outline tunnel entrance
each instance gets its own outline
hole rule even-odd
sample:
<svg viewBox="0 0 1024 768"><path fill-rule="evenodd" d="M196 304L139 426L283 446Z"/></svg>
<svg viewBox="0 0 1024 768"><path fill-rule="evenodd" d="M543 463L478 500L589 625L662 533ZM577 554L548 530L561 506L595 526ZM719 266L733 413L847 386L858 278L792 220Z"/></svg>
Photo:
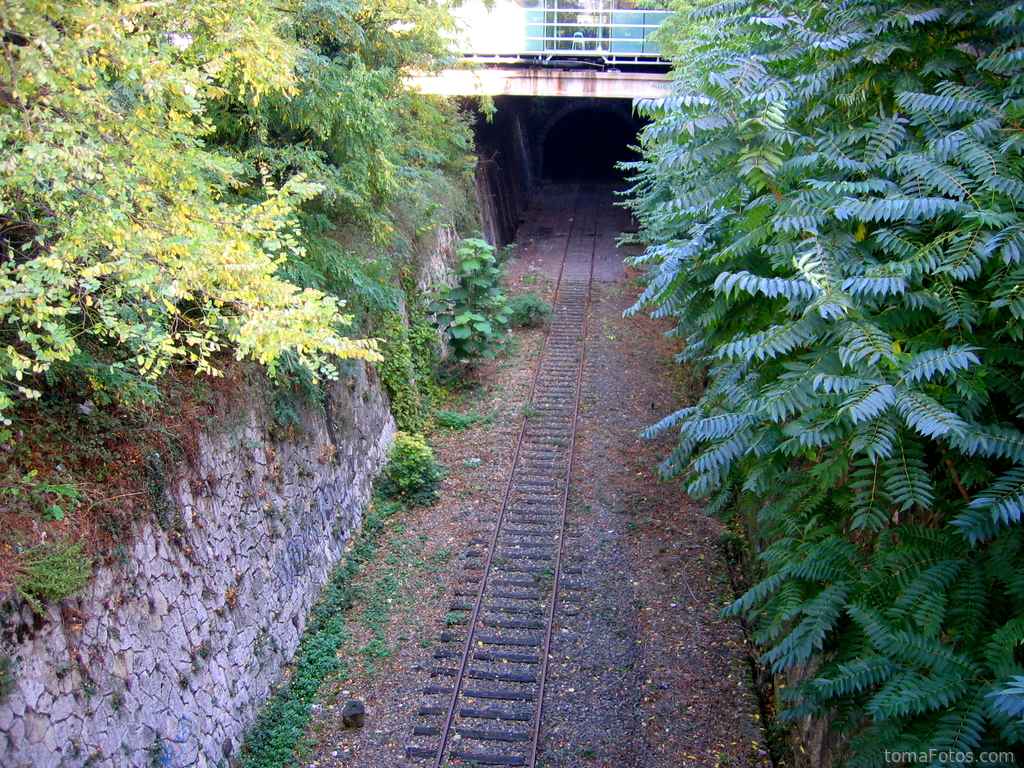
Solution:
<svg viewBox="0 0 1024 768"><path fill-rule="evenodd" d="M637 155L629 146L637 144L637 127L617 112L597 107L585 107L569 112L552 124L544 140L542 176L555 181L618 182L625 178L625 173L616 167L618 163L637 159Z"/></svg>
<svg viewBox="0 0 1024 768"><path fill-rule="evenodd" d="M616 167L618 162L639 159L630 147L639 143L638 134L645 121L633 112L631 100L588 97L537 97L501 96L494 99L496 111L489 117L478 115L475 127L476 173L477 196L482 212L483 233L487 241L500 246L511 242L532 195L543 181L613 184L621 188L628 174Z"/></svg>

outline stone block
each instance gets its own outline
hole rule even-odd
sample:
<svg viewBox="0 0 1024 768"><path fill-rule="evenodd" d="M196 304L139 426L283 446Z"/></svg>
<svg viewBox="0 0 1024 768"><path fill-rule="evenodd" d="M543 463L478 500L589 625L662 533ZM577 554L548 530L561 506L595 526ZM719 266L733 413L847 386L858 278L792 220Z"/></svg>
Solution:
<svg viewBox="0 0 1024 768"><path fill-rule="evenodd" d="M53 704L50 710L50 718L52 723L57 724L61 723L69 718L72 714L75 708L75 703L72 696L64 695L60 695L54 699Z"/></svg>
<svg viewBox="0 0 1024 768"><path fill-rule="evenodd" d="M76 741L81 739L84 723L81 715L73 713L72 716L67 719L61 724L59 732L63 738L65 745L71 745ZM64 752L68 751L65 747Z"/></svg>
<svg viewBox="0 0 1024 768"><path fill-rule="evenodd" d="M183 586L179 580L173 576L170 577L160 582L157 586L157 593L163 597L165 604L169 606L175 604L182 592ZM172 554L171 558L174 559Z"/></svg>
<svg viewBox="0 0 1024 768"><path fill-rule="evenodd" d="M57 694L59 698L69 697L75 691L80 682L80 675L76 672L71 672L60 677L58 684Z"/></svg>
<svg viewBox="0 0 1024 768"><path fill-rule="evenodd" d="M153 616L158 619L167 615L169 606L169 601L160 587L156 587L152 595Z"/></svg>
<svg viewBox="0 0 1024 768"><path fill-rule="evenodd" d="M34 708L35 711L40 714L49 714L51 711L53 703L53 696L48 692L44 691L39 697Z"/></svg>
<svg viewBox="0 0 1024 768"><path fill-rule="evenodd" d="M8 737L11 745L15 747L20 744L25 743L25 723L23 717L16 717L7 732Z"/></svg>
<svg viewBox="0 0 1024 768"><path fill-rule="evenodd" d="M15 715L12 709L8 706L0 705L0 732L4 732L9 731L15 719Z"/></svg>
<svg viewBox="0 0 1024 768"><path fill-rule="evenodd" d="M106 666L111 676L123 679L127 677L127 669L124 660L123 654L115 653L106 664Z"/></svg>
<svg viewBox="0 0 1024 768"><path fill-rule="evenodd" d="M54 728L47 728L42 743L49 762L45 764L55 766L59 764L58 742L56 732Z"/></svg>
<svg viewBox="0 0 1024 768"><path fill-rule="evenodd" d="M172 614L173 618L178 620L164 622L165 637L165 641L162 647L165 657L180 658L182 650L187 651L191 645L187 636L185 628L180 621L180 617Z"/></svg>
<svg viewBox="0 0 1024 768"><path fill-rule="evenodd" d="M60 760L60 755L51 751L45 743L40 743L33 745L26 750L28 756L31 761L30 765L34 768L57 768Z"/></svg>
<svg viewBox="0 0 1024 768"><path fill-rule="evenodd" d="M24 706L30 709L35 709L40 696L45 692L45 686L39 681L35 679L22 679L18 681L18 688L24 701Z"/></svg>
<svg viewBox="0 0 1024 768"><path fill-rule="evenodd" d="M50 720L49 716L30 711L26 712L22 720L24 727L24 738L27 743L33 745L42 744L50 725Z"/></svg>

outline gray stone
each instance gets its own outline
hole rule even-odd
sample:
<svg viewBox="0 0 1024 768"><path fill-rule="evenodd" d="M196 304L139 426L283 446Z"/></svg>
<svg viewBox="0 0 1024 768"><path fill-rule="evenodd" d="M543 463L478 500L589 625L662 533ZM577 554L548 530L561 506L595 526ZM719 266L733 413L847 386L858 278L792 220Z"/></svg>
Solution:
<svg viewBox="0 0 1024 768"><path fill-rule="evenodd" d="M75 702L71 696L63 695L56 698L53 703L50 713L51 722L55 724L61 723L70 717L75 707Z"/></svg>
<svg viewBox="0 0 1024 768"><path fill-rule="evenodd" d="M227 692L228 686L227 676L221 662L214 662L209 669L209 677L213 690ZM222 700L226 699L226 696L217 696Z"/></svg>
<svg viewBox="0 0 1024 768"><path fill-rule="evenodd" d="M52 728L48 728L45 733L42 744L51 759L51 763L55 765L58 761L52 759L58 757L58 743L56 730Z"/></svg>
<svg viewBox="0 0 1024 768"><path fill-rule="evenodd" d="M34 708L37 713L44 714L49 714L53 704L53 697L48 692L44 691L43 693L38 699Z"/></svg>
<svg viewBox="0 0 1024 768"><path fill-rule="evenodd" d="M22 719L25 733L24 736L27 742L33 745L42 743L45 737L50 724L50 716L38 714L34 712L27 712Z"/></svg>
<svg viewBox="0 0 1024 768"><path fill-rule="evenodd" d="M173 653L182 650L187 650L190 644L185 629L180 622L175 622L166 628L166 644L164 648L165 652L169 652Z"/></svg>
<svg viewBox="0 0 1024 768"><path fill-rule="evenodd" d="M18 681L18 686L23 697L25 706L30 709L35 709L39 698L45 691L45 686L37 680L33 679L23 679Z"/></svg>
<svg viewBox="0 0 1024 768"><path fill-rule="evenodd" d="M14 721L7 732L11 746L16 748L25 741L25 723L23 717L17 717Z"/></svg>
<svg viewBox="0 0 1024 768"><path fill-rule="evenodd" d="M356 699L346 701L342 714L342 723L347 728L362 728L365 720L365 706L362 700Z"/></svg>
<svg viewBox="0 0 1024 768"><path fill-rule="evenodd" d="M58 693L59 697L67 697L72 694L79 682L79 676L76 671L65 675L59 680Z"/></svg>
<svg viewBox="0 0 1024 768"><path fill-rule="evenodd" d="M176 579L171 578L161 582L158 587L158 594L162 595L166 604L171 605L175 604L182 592L182 584ZM168 553L169 557L173 558L173 553Z"/></svg>
<svg viewBox="0 0 1024 768"><path fill-rule="evenodd" d="M60 731L65 739L65 743L69 744L81 738L84 728L84 721L82 715L74 712L69 718L62 723Z"/></svg>
<svg viewBox="0 0 1024 768"><path fill-rule="evenodd" d="M165 616L167 614L169 602L160 588L157 588L152 595L153 609L154 616L158 618Z"/></svg>
<svg viewBox="0 0 1024 768"><path fill-rule="evenodd" d="M371 439L361 444L357 430L343 429L338 455L351 458L336 464L318 462L318 454L331 441L319 412L303 416L310 439L301 444L273 445L276 455L243 446L266 440L267 413L227 414L221 421L224 431L200 433L197 460L183 469L170 493L183 520L192 527L169 545L169 533L143 524L133 534L132 561L121 567L101 568L74 607L85 617L85 628L66 632L53 612L43 629L12 652L18 657L18 688L0 703L0 766L58 767L63 754L67 768L77 768L95 752L101 765L145 766L154 735L183 739L178 757L198 768L211 768L238 753L240 737L296 647L306 615L344 544L339 532L356 530L369 489L369 477L380 465L394 430L379 384L359 375L353 392L343 384L334 385L334 408L342 425L358 423ZM0 631L17 621L34 622L27 606L22 615L0 621ZM268 502L283 512L283 520L270 521L263 507ZM310 467L318 476L310 478L297 473L298 466ZM277 647L264 642L269 628ZM205 639L212 655L200 652ZM285 535L271 539L272 529Z"/></svg>
<svg viewBox="0 0 1024 768"><path fill-rule="evenodd" d="M28 754L31 760L33 768L57 768L59 759L59 755L53 754L48 748L45 743L41 742L31 746L28 750Z"/></svg>
<svg viewBox="0 0 1024 768"><path fill-rule="evenodd" d="M13 710L9 707L0 706L0 733L8 731L15 720L15 715Z"/></svg>

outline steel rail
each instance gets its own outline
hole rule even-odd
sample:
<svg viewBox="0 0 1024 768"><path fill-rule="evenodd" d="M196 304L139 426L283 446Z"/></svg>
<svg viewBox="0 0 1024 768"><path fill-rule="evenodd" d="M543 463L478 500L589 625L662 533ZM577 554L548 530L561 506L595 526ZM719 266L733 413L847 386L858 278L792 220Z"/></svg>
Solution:
<svg viewBox="0 0 1024 768"><path fill-rule="evenodd" d="M570 432L566 481L562 492L561 513L553 590L545 634L538 687L539 691L531 749L527 768L534 768L536 763L542 726L544 698L550 657L550 649L556 611L558 603L561 578L569 494L572 474L584 375L596 247L596 236L591 241L586 293L583 310L583 321L573 416ZM600 201L599 196L594 204L595 214L594 226L596 233L598 205ZM568 254L566 254L559 277L560 284ZM571 236L567 241L566 251L568 252Z"/></svg>
<svg viewBox="0 0 1024 768"><path fill-rule="evenodd" d="M522 452L528 427L528 419L524 417L516 441L508 479L503 495L497 520L494 526L472 611L468 623L469 628L463 646L433 764L434 768L442 768L468 666L489 580L512 493L517 479L516 471ZM528 765L531 768L535 765L541 725L541 715L543 704L543 690L546 680L551 636L558 596L558 587L564 543L564 533L576 422L578 418L584 357L581 352L578 369L568 467L560 508L560 520L553 590L548 615L540 667L539 690ZM582 187L578 187L573 207L573 213L556 284L553 307L557 307L562 290L566 264L578 221ZM541 374L544 370L545 358L554 317L553 311L545 337L545 344L540 351L531 384L526 410L532 406ZM592 245L586 298L583 342L585 346L586 316L590 303L590 284L592 280L594 249Z"/></svg>

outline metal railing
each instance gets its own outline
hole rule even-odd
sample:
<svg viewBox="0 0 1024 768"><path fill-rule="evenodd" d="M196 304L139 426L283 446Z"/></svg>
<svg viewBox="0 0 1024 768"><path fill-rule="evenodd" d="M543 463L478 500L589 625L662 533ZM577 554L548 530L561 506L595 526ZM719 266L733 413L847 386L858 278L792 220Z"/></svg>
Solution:
<svg viewBox="0 0 1024 768"><path fill-rule="evenodd" d="M657 56L660 52L657 44L648 39L668 15L668 11L652 10L524 9L525 19L525 51L540 53L617 54Z"/></svg>

